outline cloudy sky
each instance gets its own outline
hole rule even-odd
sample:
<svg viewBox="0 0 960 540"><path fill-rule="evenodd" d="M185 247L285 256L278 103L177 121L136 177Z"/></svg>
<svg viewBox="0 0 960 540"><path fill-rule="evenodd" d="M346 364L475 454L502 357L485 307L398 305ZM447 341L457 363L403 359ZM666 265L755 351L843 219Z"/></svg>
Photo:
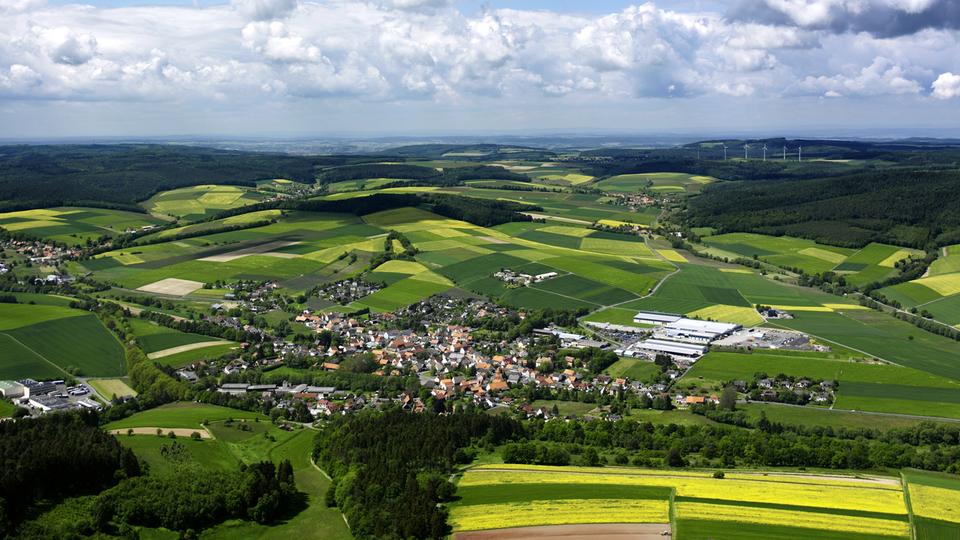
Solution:
<svg viewBox="0 0 960 540"><path fill-rule="evenodd" d="M0 0L0 138L75 136L197 135L258 136L559 132L843 134L873 130L880 136L916 130L960 135L960 3L956 0L689 0L636 3L612 0L231 0L97 0L82 4L64 0Z"/></svg>

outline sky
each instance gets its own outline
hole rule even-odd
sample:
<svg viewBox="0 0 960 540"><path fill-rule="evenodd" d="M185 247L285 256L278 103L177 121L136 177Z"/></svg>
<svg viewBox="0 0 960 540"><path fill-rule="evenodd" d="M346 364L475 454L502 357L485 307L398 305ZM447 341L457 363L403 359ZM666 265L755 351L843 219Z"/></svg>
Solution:
<svg viewBox="0 0 960 540"><path fill-rule="evenodd" d="M93 0L85 4L66 0L0 0L0 139L167 136L274 137L560 133L659 133L815 136L930 134L960 136L960 3L956 0L687 0L640 3L614 0L321 0Z"/></svg>

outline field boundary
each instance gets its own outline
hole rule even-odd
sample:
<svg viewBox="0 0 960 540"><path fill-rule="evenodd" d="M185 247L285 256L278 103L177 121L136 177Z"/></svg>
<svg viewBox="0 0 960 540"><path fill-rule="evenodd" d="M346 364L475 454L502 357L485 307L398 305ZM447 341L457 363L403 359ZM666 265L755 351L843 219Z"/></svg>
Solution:
<svg viewBox="0 0 960 540"><path fill-rule="evenodd" d="M43 355L34 349L25 344L19 340L15 337L5 332L0 332L0 335L4 335L26 349L34 353L40 358L46 362L51 365L57 370L69 376L73 376L60 366L53 362ZM112 331L110 334L113 335Z"/></svg>
<svg viewBox="0 0 960 540"><path fill-rule="evenodd" d="M909 492L909 481L904 475L902 469L900 472L901 485L903 490L904 500L904 504L907 511L907 514L910 526L910 532L911 540L916 540L916 528L914 520L914 514Z"/></svg>

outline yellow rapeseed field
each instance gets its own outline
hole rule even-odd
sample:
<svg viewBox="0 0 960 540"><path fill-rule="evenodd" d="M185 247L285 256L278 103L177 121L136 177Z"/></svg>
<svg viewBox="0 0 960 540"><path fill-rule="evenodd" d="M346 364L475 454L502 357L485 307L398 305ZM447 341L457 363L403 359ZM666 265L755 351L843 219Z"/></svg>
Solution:
<svg viewBox="0 0 960 540"><path fill-rule="evenodd" d="M524 470L491 470L487 467L469 470L460 481L460 486L534 483L538 482L637 485L675 488L677 496L777 504L798 504L823 508L904 514L906 510L902 491L882 485L860 485L849 482L823 483L805 483L791 480L776 482L761 476L757 478L727 478L718 480L703 472L647 471L637 474L615 470L580 468L557 468L525 466ZM510 466L497 466L505 469Z"/></svg>
<svg viewBox="0 0 960 540"><path fill-rule="evenodd" d="M708 520L741 522L754 524L787 525L798 527L857 533L865 533L907 537L910 533L908 522L884 519L849 516L840 516L836 514L749 507L731 505L687 502L678 502L675 506L677 518L704 519Z"/></svg>
<svg viewBox="0 0 960 540"><path fill-rule="evenodd" d="M555 500L473 505L454 507L450 514L450 522L455 531L478 530L528 526L597 523L669 523L669 501L663 500L629 499L557 499Z"/></svg>
<svg viewBox="0 0 960 540"><path fill-rule="evenodd" d="M919 484L911 482L909 486L910 499L913 513L918 516L960 523L960 491Z"/></svg>
<svg viewBox="0 0 960 540"><path fill-rule="evenodd" d="M668 261L680 263L685 263L689 261L681 254L675 250L669 249L660 249L656 251Z"/></svg>
<svg viewBox="0 0 960 540"><path fill-rule="evenodd" d="M752 307L725 305L716 305L694 311L688 314L689 317L740 324L746 327L759 325L764 323L764 319L759 314L756 309Z"/></svg>

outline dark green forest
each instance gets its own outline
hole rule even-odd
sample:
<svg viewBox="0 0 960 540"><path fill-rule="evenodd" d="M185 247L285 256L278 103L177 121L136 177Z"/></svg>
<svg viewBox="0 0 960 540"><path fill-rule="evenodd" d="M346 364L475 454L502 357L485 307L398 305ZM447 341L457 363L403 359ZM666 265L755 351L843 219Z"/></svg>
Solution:
<svg viewBox="0 0 960 540"><path fill-rule="evenodd" d="M712 226L723 232L755 232L767 234L800 236L835 245L857 247L873 242L884 242L921 248L933 245L945 245L960 241L960 173L955 171L891 170L828 178L790 181L761 181L713 184L689 202L689 224L693 226Z"/></svg>
<svg viewBox="0 0 960 540"><path fill-rule="evenodd" d="M253 186L258 179L283 178L312 184L318 167L343 164L348 157L305 157L275 154L236 152L171 145L80 145L26 146L0 146L0 210L24 209L48 206L66 205L114 207L143 212L135 203L147 199L157 192L187 186L210 183Z"/></svg>

